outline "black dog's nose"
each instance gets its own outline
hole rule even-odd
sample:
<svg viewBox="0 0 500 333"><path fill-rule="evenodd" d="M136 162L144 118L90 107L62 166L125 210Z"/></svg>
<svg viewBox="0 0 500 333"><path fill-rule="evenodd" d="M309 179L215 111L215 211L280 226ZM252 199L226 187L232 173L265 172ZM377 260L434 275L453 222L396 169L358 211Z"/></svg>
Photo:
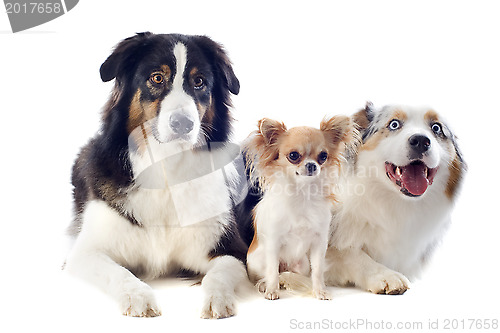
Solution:
<svg viewBox="0 0 500 333"><path fill-rule="evenodd" d="M308 176L312 176L316 171L317 169L317 165L314 163L310 162L305 165L307 173Z"/></svg>
<svg viewBox="0 0 500 333"><path fill-rule="evenodd" d="M175 113L170 116L170 126L174 132L175 133L181 135L189 133L193 129L193 125L194 125L193 121L190 119L185 115L181 113Z"/></svg>
<svg viewBox="0 0 500 333"><path fill-rule="evenodd" d="M428 151L431 143L429 138L427 136L415 134L416 135L412 135L409 139L409 144L412 149L418 154L422 154Z"/></svg>

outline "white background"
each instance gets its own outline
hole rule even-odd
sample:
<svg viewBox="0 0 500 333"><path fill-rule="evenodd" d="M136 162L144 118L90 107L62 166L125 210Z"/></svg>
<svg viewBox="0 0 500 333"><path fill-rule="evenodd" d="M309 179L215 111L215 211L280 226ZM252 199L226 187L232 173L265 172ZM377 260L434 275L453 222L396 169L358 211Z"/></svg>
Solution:
<svg viewBox="0 0 500 333"><path fill-rule="evenodd" d="M498 194L498 125L500 121L500 23L496 1L195 1L108 1L82 1L69 13L53 21L22 33L11 34L6 13L0 13L1 208L0 252L1 258L0 329L14 325L17 331L103 331L190 331L194 328L207 331L251 330L282 332L294 328L293 323L327 320L348 324L350 320L366 319L377 325L409 321L422 323L424 329L437 319L442 329L446 319L465 319L465 328L469 328L469 319L500 319L498 308L499 239ZM72 217L70 174L72 163L79 149L99 127L100 112L113 84L100 82L98 69L116 43L141 30L163 33L205 34L225 45L241 83L241 94L234 98L237 140L243 139L263 116L282 120L288 125L318 125L324 115L352 114L370 100L377 106L392 103L430 106L447 117L459 138L469 169L462 194L454 212L454 222L429 268L404 296L379 296L351 289L332 288L334 299L330 302L292 296L273 302L256 297L240 302L237 317L219 321L199 320L202 296L200 287L170 280L153 283L164 316L153 319L126 318L120 315L117 306L105 295L60 271L68 247L64 232Z"/></svg>

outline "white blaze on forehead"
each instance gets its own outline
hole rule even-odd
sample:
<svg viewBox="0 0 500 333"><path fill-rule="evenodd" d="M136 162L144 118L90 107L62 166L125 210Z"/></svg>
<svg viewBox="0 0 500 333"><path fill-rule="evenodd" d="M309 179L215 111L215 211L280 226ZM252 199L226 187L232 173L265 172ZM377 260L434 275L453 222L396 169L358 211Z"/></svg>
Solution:
<svg viewBox="0 0 500 333"><path fill-rule="evenodd" d="M176 73L173 82L173 89L183 90L184 72L186 68L187 60L187 50L185 45L179 42L174 46L173 52L176 62Z"/></svg>
<svg viewBox="0 0 500 333"><path fill-rule="evenodd" d="M158 139L162 142L166 142L172 140L175 136L175 134L170 126L170 118L172 114L176 113L188 118L193 122L193 127L192 131L188 133L185 139L193 144L197 142L200 128L200 123L199 114L194 99L184 89L184 79L187 63L187 46L179 41L173 48L173 53L176 65L176 69L172 84L172 88L162 101L157 124Z"/></svg>

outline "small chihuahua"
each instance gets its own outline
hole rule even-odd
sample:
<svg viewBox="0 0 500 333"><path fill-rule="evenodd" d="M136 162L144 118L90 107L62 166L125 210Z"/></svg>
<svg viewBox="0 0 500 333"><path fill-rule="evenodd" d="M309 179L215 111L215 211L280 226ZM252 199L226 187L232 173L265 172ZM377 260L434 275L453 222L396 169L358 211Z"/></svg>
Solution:
<svg viewBox="0 0 500 333"><path fill-rule="evenodd" d="M251 180L261 189L264 195L253 211L254 236L247 255L247 266L250 279L256 283L267 299L274 300L279 298L279 273L287 271L307 276L311 273L313 294L318 299L331 299L324 284L325 254L327 249L331 214L334 202L333 187L339 171L341 154L350 143L353 136L354 127L352 121L347 116L336 116L322 121L319 129L307 127L296 127L288 130L284 124L274 120L264 118L257 123L259 129L250 136L245 146L248 167Z"/></svg>

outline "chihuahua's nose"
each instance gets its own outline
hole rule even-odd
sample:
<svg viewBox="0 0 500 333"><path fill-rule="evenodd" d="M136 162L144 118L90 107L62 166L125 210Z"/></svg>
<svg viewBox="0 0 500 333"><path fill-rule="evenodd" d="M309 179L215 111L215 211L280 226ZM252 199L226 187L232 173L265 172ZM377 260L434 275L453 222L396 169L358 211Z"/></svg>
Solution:
<svg viewBox="0 0 500 333"><path fill-rule="evenodd" d="M311 176L315 174L317 170L317 166L316 164L312 162L307 162L305 166L306 170L308 176Z"/></svg>

